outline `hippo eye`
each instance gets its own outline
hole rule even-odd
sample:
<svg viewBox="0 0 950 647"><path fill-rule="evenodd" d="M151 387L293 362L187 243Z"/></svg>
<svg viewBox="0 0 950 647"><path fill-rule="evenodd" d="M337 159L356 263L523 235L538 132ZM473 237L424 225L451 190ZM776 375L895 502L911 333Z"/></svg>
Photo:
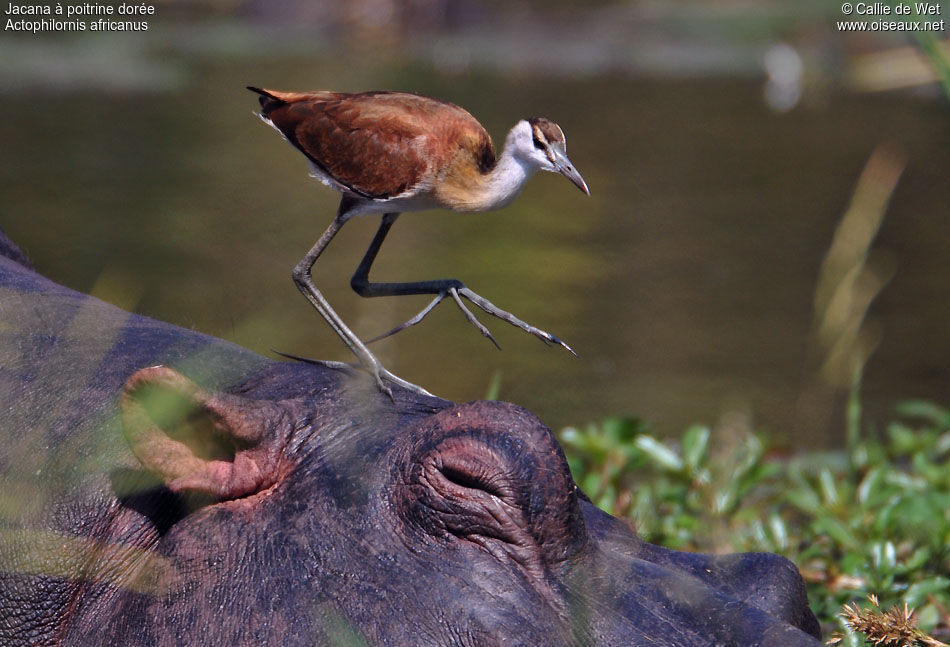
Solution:
<svg viewBox="0 0 950 647"><path fill-rule="evenodd" d="M579 500L567 464L552 434L529 414L513 406L494 403L475 403L447 408L425 420L394 466L389 497L390 509L403 523L408 536L430 548L451 547L451 555L460 560L473 559L484 568L516 568L540 591L548 590L547 571L561 567L567 557L583 549L588 539Z"/></svg>
<svg viewBox="0 0 950 647"><path fill-rule="evenodd" d="M446 481L466 490L476 491L480 491L501 499L512 499L515 489L512 483L510 476L490 465L487 465L472 457L455 456L442 463L439 471Z"/></svg>
<svg viewBox="0 0 950 647"><path fill-rule="evenodd" d="M502 490L499 483L495 482L487 475L478 471L473 471L471 468L476 466L444 465L440 471L445 478L452 483L460 487L475 490L481 490L497 497L503 497L505 493ZM501 480L496 478L495 481Z"/></svg>
<svg viewBox="0 0 950 647"><path fill-rule="evenodd" d="M415 510L413 515L428 531L441 536L445 531L459 538L469 539L484 534L499 539L526 532L527 520L521 517L523 485L493 448L467 437L455 437L444 441L431 450L414 465L407 479L412 484L411 507ZM502 527L497 514L502 509L509 511L501 518L521 518L521 527Z"/></svg>

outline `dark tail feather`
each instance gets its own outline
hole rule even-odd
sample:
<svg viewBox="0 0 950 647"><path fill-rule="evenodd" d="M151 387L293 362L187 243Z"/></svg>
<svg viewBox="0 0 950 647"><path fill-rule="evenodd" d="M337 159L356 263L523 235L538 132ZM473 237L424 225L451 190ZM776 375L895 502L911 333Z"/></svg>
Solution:
<svg viewBox="0 0 950 647"><path fill-rule="evenodd" d="M260 95L259 98L260 103L264 116L276 108L286 104L286 102L274 96L268 91L264 89L252 86L247 86L247 89Z"/></svg>

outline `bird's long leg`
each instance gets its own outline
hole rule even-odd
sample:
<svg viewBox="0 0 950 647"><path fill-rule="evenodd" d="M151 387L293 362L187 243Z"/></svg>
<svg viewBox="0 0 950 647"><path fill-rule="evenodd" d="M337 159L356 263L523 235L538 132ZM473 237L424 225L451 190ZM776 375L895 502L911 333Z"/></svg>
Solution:
<svg viewBox="0 0 950 647"><path fill-rule="evenodd" d="M547 344L558 344L576 356L572 348L557 337L525 322L508 312L501 309L468 288L458 279L441 279L426 281L391 283L369 282L369 272L383 242L399 214L395 213L386 213L362 260L351 279L351 287L360 295L366 297L413 295L418 294L436 294L435 298L415 316L391 330L368 341L368 343L390 336L418 323L442 301L447 297L451 297L462 311L468 321L497 346L497 342L485 326L480 323L465 306L460 297L466 298L487 313L511 324L537 337Z"/></svg>
<svg viewBox="0 0 950 647"><path fill-rule="evenodd" d="M351 198L344 197L334 219L312 248L295 267L293 271L293 279L298 288L356 356L364 367L373 375L379 388L392 398L391 389L383 383L383 377L399 385L425 395L432 395L423 389L398 377L386 370L358 337L353 333L332 308L319 290L315 286L312 279L312 268L317 259L349 218L356 204Z"/></svg>

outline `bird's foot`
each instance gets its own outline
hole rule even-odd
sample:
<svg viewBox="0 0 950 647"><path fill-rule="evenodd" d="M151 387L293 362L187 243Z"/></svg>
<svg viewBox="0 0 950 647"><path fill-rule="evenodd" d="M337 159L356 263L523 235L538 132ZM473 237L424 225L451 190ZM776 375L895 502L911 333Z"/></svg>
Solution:
<svg viewBox="0 0 950 647"><path fill-rule="evenodd" d="M392 400L395 400L392 390L384 381L388 381L421 395L434 397L432 393L419 386L405 380L397 376L383 367L373 354L366 351L365 354L361 353L356 353L364 369L372 375L378 388Z"/></svg>
<svg viewBox="0 0 950 647"><path fill-rule="evenodd" d="M406 389L414 392L420 395L432 397L436 396L423 388L417 385L407 381L397 376L384 368L380 367L379 373L375 374L374 376L380 389L393 399L392 391L381 381L384 379L394 383Z"/></svg>
<svg viewBox="0 0 950 647"><path fill-rule="evenodd" d="M276 354L289 359L340 370L355 370L362 366L374 379L378 388L392 399L395 399L391 389L384 381L385 380L424 396L437 397L423 388L399 377L386 369L371 355L372 359L365 363L361 361L361 365L335 361L317 360L271 349Z"/></svg>
<svg viewBox="0 0 950 647"><path fill-rule="evenodd" d="M366 343L371 343L393 335L420 322L442 301L447 297L451 296L466 318L473 325L499 349L499 345L491 333L472 313L464 304L462 297L468 300L487 313L527 332L535 336L548 345L556 344L562 347L576 357L576 352L561 339L523 321L512 314L499 308L489 301L466 287L462 285L458 287L449 287L438 294L426 307L413 317L385 333L371 339Z"/></svg>

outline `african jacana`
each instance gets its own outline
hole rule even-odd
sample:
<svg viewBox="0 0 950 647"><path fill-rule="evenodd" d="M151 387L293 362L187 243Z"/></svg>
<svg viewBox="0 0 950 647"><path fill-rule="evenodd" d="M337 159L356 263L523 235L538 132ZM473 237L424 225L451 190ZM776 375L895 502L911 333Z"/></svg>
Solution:
<svg viewBox="0 0 950 647"><path fill-rule="evenodd" d="M589 196L589 188L566 156L566 141L560 126L540 116L519 121L508 133L501 157L496 157L490 135L470 113L451 103L409 93L380 91L350 94L326 91L284 92L247 87L260 96L260 117L307 157L314 177L343 194L334 221L293 270L293 281L374 377L380 389L392 396L383 378L427 395L426 391L388 372L340 318L312 282L312 268L316 260L346 221L357 215L383 212L381 225L351 280L351 287L363 297L435 293L436 298L410 320L370 341L389 336L421 321L441 301L449 295L478 330L498 346L488 329L480 323L461 301L466 298L487 313L529 332L548 344L556 343L573 353L569 345L492 304L455 279L397 283L370 283L368 274L383 241L400 213L440 207L463 212L480 212L507 206L518 194L527 180L539 169L562 174Z"/></svg>

